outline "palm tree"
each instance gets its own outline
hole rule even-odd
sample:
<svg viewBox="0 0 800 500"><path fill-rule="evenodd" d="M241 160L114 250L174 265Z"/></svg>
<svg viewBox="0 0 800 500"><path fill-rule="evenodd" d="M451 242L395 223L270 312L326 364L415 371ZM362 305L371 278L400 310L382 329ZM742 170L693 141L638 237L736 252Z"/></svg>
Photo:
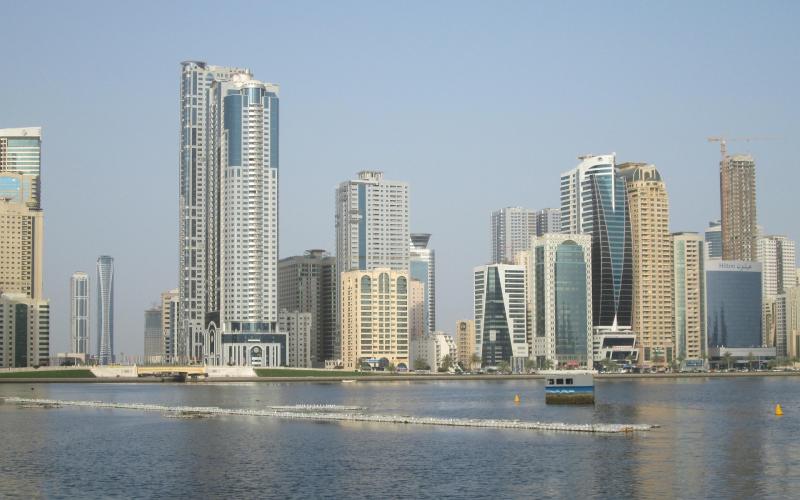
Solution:
<svg viewBox="0 0 800 500"><path fill-rule="evenodd" d="M752 367L752 364L755 359L755 357L753 353L751 352L749 352L747 357L748 363L748 369L750 370L754 369Z"/></svg>
<svg viewBox="0 0 800 500"><path fill-rule="evenodd" d="M535 363L532 359L528 358L527 357L524 361L524 368L527 373L530 373L535 367Z"/></svg>
<svg viewBox="0 0 800 500"><path fill-rule="evenodd" d="M481 358L478 354L474 353L473 353L470 358L470 370L473 370L476 365L479 369L481 366Z"/></svg>
<svg viewBox="0 0 800 500"><path fill-rule="evenodd" d="M727 367L728 370L729 368L730 370L733 357L731 353L730 352L726 352L724 353L723 358Z"/></svg>
<svg viewBox="0 0 800 500"><path fill-rule="evenodd" d="M501 373L506 373L510 372L510 366L508 362L506 361L501 361L497 366L497 371Z"/></svg>

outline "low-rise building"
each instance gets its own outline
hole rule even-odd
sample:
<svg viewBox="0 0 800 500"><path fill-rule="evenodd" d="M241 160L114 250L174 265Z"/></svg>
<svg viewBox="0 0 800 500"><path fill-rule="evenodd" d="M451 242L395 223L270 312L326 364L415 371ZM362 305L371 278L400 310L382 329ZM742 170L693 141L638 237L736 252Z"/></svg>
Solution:
<svg viewBox="0 0 800 500"><path fill-rule="evenodd" d="M295 311L288 311L284 309L280 312L279 319L279 331L284 332L287 337L287 365L290 367L307 368L312 368L312 313Z"/></svg>
<svg viewBox="0 0 800 500"><path fill-rule="evenodd" d="M49 364L49 344L50 338L49 321L50 317L49 300L33 299L21 293L2 293L0 297L0 367L7 368L44 366Z"/></svg>

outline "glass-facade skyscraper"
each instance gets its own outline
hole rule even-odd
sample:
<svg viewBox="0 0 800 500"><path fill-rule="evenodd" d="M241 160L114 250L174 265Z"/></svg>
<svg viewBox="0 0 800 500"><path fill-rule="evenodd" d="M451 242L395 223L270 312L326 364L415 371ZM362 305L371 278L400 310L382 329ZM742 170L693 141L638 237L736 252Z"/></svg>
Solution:
<svg viewBox="0 0 800 500"><path fill-rule="evenodd" d="M709 347L730 347L735 348L760 347L762 343L762 292L761 263L746 261L720 261L709 261L706 266L706 301L708 341Z"/></svg>
<svg viewBox="0 0 800 500"><path fill-rule="evenodd" d="M534 238L532 250L528 254L529 308L533 315L532 350L532 356L541 367L545 359L557 366L581 366L592 367L591 240L590 235L551 233Z"/></svg>
<svg viewBox="0 0 800 500"><path fill-rule="evenodd" d="M581 163L574 169L561 175L561 233L592 235L592 310L594 327L614 328L631 326L632 298L632 244L625 181L616 168L614 153L608 155L580 157Z"/></svg>
<svg viewBox="0 0 800 500"><path fill-rule="evenodd" d="M114 262L111 256L103 255L98 258L96 267L97 279L97 306L96 310L97 320L97 355L99 364L106 365L114 363L115 358L114 345Z"/></svg>
<svg viewBox="0 0 800 500"><path fill-rule="evenodd" d="M430 233L410 233L411 241L409 269L411 279L417 280L424 284L423 315L424 333L430 333L436 330L436 318L435 307L436 303L435 268L435 253L433 249L428 247L430 237Z"/></svg>
<svg viewBox="0 0 800 500"><path fill-rule="evenodd" d="M483 366L496 367L502 362L512 362L512 358L528 358L528 347L526 333L527 317L525 299L525 267L520 265L493 264L486 266L481 266L474 269L474 313L476 334L475 343L476 352L481 357Z"/></svg>

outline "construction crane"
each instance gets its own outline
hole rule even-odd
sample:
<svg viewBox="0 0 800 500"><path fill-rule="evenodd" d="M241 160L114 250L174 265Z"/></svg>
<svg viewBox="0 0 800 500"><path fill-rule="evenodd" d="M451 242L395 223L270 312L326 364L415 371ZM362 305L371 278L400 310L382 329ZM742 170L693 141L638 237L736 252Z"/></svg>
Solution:
<svg viewBox="0 0 800 500"><path fill-rule="evenodd" d="M743 142L760 141L779 140L775 137L749 137L727 138L723 136L717 136L713 137L708 137L707 140L709 142L720 142L720 151L723 162L727 155L727 142Z"/></svg>

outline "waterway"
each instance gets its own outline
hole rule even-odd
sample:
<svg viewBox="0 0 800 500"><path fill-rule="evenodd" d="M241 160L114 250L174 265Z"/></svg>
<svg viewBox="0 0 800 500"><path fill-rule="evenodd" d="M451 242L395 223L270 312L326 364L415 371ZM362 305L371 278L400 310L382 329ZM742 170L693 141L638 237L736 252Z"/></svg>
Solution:
<svg viewBox="0 0 800 500"><path fill-rule="evenodd" d="M597 404L587 407L545 406L542 380L317 383L111 384L0 384L0 395L78 401L94 401L251 409L310 404L357 406L372 414L575 423L652 424L659 428L627 434L593 434L511 429L466 428L363 422L315 422L237 415L219 415L208 418L175 418L167 413L87 407L29 408L7 403L0 404L0 497L89 498L93 497L182 498L622 498L690 498L795 497L800 488L800 379L795 377L598 380L596 390ZM773 414L776 402L783 406L783 417Z"/></svg>

